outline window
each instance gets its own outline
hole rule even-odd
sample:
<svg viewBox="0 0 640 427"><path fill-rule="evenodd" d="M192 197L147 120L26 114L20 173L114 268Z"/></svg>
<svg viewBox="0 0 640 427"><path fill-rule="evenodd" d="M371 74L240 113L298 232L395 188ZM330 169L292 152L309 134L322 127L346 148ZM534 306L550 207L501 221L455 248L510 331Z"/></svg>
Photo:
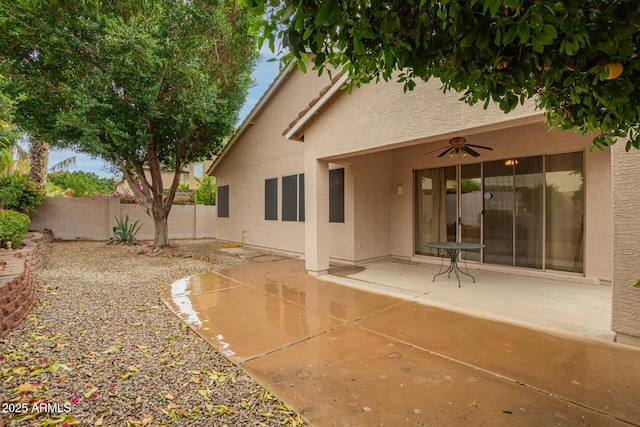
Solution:
<svg viewBox="0 0 640 427"><path fill-rule="evenodd" d="M297 221L304 222L305 218L305 214L304 205L305 201L304 196L304 174L286 176L282 178L282 221Z"/></svg>
<svg viewBox="0 0 640 427"><path fill-rule="evenodd" d="M265 220L277 220L278 218L277 192L278 186L278 181L277 177L272 179L265 179Z"/></svg>
<svg viewBox="0 0 640 427"><path fill-rule="evenodd" d="M344 168L334 169L329 171L329 222L335 222L344 223Z"/></svg>
<svg viewBox="0 0 640 427"><path fill-rule="evenodd" d="M299 196L298 201L299 205L298 212L298 219L301 223L305 221L305 203L304 174L298 174L298 190Z"/></svg>
<svg viewBox="0 0 640 427"><path fill-rule="evenodd" d="M229 185L222 186L217 186L217 197L218 213L218 217L229 217Z"/></svg>
<svg viewBox="0 0 640 427"><path fill-rule="evenodd" d="M290 176L286 176L282 178L282 221L298 221L298 175L292 175Z"/></svg>
<svg viewBox="0 0 640 427"><path fill-rule="evenodd" d="M203 163L201 162L199 163L197 163L193 164L193 178L201 178L203 175Z"/></svg>

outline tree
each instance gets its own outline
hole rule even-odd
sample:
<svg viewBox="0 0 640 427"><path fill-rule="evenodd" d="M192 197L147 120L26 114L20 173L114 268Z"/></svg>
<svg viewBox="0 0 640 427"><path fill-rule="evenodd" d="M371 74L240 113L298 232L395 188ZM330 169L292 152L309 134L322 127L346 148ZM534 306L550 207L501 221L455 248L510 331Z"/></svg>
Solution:
<svg viewBox="0 0 640 427"><path fill-rule="evenodd" d="M348 0L242 0L255 15L264 18L252 27L262 41L268 41L272 50L279 39L288 51L283 60L295 57L302 68L308 52L314 54L315 69L344 68L349 74L351 87L375 80L397 78L407 91L415 87L415 79L440 78L443 91L454 90L462 93L462 100L470 104L484 101L485 109L492 100L506 113L528 98L534 98L538 107L546 111L548 121L553 127L598 133L593 144L600 149L622 138L628 140L626 149L640 148L640 62L637 57L640 40L640 1L571 0L559 2L555 0L443 0L439 1L409 0L356 1Z"/></svg>
<svg viewBox="0 0 640 427"><path fill-rule="evenodd" d="M114 190L115 178L102 178L91 172L77 171L71 172L62 171L52 173L48 175L48 181L52 184L64 190L70 190L72 197L89 197L98 194L111 194Z"/></svg>
<svg viewBox="0 0 640 427"><path fill-rule="evenodd" d="M32 139L29 151L29 160L30 166L29 175L30 181L41 187L45 184L47 175L47 169L49 148L49 144L44 141L36 139Z"/></svg>
<svg viewBox="0 0 640 427"><path fill-rule="evenodd" d="M19 0L0 3L0 72L9 79L0 90L11 95L24 94L15 106L15 121L20 127L57 147L68 148L98 157L118 166L146 212L153 218L155 230L154 248L168 246L167 220L179 182L179 174L185 164L207 158L220 149L226 136L232 132L241 106L246 96L257 51L255 40L247 33L252 20L246 9L231 0L124 0L114 1L92 0L53 0L45 2ZM161 167L167 167L176 172L168 190L162 186ZM145 176L144 167L149 167L150 179Z"/></svg>

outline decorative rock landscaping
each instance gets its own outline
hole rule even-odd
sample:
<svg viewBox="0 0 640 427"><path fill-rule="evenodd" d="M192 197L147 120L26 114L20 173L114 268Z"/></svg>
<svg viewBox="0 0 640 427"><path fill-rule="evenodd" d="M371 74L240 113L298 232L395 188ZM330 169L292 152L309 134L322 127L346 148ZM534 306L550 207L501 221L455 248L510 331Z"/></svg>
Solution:
<svg viewBox="0 0 640 427"><path fill-rule="evenodd" d="M170 249L156 252L145 250L145 246L107 245L103 242L54 240L46 249L42 269L25 280L37 289L35 305L26 317L0 340L0 402L6 405L0 409L0 425L41 426L203 426L299 426L304 424L302 418L179 320L162 302L160 294L167 284L189 275L254 263L259 258L270 254L255 251L250 258L220 251L229 245L215 240L181 240ZM25 252L19 261L40 265ZM12 264L17 259L12 253Z"/></svg>

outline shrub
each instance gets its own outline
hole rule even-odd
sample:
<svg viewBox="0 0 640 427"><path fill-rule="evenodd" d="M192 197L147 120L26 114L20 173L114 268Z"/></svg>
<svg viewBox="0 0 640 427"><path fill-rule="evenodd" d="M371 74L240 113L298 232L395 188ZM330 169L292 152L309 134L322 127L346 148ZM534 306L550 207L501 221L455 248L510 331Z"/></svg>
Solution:
<svg viewBox="0 0 640 427"><path fill-rule="evenodd" d="M2 208L28 214L35 211L38 205L40 205L44 196L45 192L34 183L30 182L27 174L14 173L0 177L0 208Z"/></svg>
<svg viewBox="0 0 640 427"><path fill-rule="evenodd" d="M43 187L46 197L56 197L61 198L61 197L65 198L72 197L72 191L63 189L50 182L46 182Z"/></svg>
<svg viewBox="0 0 640 427"><path fill-rule="evenodd" d="M27 232L27 227L30 222L29 216L15 211L0 209L0 247L4 247L7 242L11 242L12 247L16 248L20 245L24 236Z"/></svg>
<svg viewBox="0 0 640 427"><path fill-rule="evenodd" d="M63 189L70 190L73 197L89 197L97 193L108 193L113 191L115 180L114 178L102 178L91 172L76 171L72 172L59 172L48 174L48 181L57 186Z"/></svg>
<svg viewBox="0 0 640 427"><path fill-rule="evenodd" d="M193 193L186 194L182 193L184 194L177 194L174 199L173 201L173 205L193 205L195 202L195 197Z"/></svg>
<svg viewBox="0 0 640 427"><path fill-rule="evenodd" d="M130 194L118 194L115 196L120 198L120 203L123 204L138 204L138 199L134 196Z"/></svg>
<svg viewBox="0 0 640 427"><path fill-rule="evenodd" d="M107 244L114 243L118 243L133 244L137 242L136 235L140 228L141 228L142 224L138 224L139 220L129 225L129 219L127 214L124 220L116 218L117 225L113 227L114 236L113 236L108 240Z"/></svg>
<svg viewBox="0 0 640 427"><path fill-rule="evenodd" d="M197 180L199 184L197 189L194 190L195 196L195 204L214 205L215 203L216 191L214 178L210 176L206 175L201 178Z"/></svg>

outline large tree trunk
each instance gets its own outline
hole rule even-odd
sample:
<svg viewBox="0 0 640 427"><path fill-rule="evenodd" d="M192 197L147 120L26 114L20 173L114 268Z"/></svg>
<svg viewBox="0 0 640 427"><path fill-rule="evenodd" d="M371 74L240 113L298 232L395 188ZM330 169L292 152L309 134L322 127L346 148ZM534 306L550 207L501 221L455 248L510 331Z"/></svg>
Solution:
<svg viewBox="0 0 640 427"><path fill-rule="evenodd" d="M162 202L158 203L154 201L152 209L152 213L154 224L154 240L153 249L159 249L165 247L169 245L168 232L168 221L169 209L165 209L162 205Z"/></svg>
<svg viewBox="0 0 640 427"><path fill-rule="evenodd" d="M29 151L30 165L30 181L36 183L40 188L46 183L47 170L47 164L49 148L49 144L41 140L31 139L31 146Z"/></svg>

